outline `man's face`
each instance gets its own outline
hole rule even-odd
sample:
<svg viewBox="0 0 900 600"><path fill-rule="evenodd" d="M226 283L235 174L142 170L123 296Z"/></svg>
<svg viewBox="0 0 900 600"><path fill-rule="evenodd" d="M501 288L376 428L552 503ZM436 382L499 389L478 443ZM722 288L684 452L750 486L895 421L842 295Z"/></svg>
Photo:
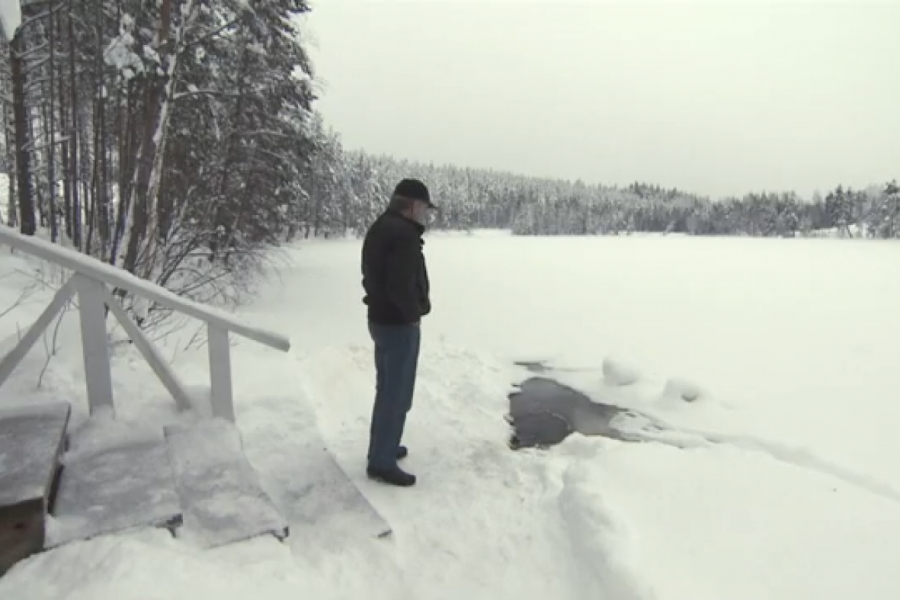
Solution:
<svg viewBox="0 0 900 600"><path fill-rule="evenodd" d="M411 218L421 225L425 226L427 223L430 211L430 207L425 202L419 201L414 201L412 207L411 213Z"/></svg>

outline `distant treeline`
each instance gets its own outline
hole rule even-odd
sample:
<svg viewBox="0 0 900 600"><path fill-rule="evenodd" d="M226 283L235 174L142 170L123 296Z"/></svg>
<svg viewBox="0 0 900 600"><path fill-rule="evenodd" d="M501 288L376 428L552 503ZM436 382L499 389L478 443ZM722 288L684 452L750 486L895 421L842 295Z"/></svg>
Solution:
<svg viewBox="0 0 900 600"><path fill-rule="evenodd" d="M305 231L328 235L346 230L346 224L360 232L381 208L394 182L405 176L419 176L429 183L442 209L434 226L445 229L504 228L520 235L590 235L638 232L662 232L710 235L785 236L809 235L828 230L844 237L900 238L900 189L895 181L858 191L840 186L823 196L804 201L794 193L750 193L742 197L715 200L674 189L638 183L623 188L525 176L493 171L399 161L387 156L374 156L361 152L342 152L335 136L329 172L330 180L317 186L319 202L326 208L314 212L319 219L304 223Z"/></svg>

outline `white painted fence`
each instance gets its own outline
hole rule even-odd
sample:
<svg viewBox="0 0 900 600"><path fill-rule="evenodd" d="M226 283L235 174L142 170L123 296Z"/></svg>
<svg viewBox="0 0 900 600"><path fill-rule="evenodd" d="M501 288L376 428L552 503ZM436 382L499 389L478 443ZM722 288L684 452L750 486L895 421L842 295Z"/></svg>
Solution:
<svg viewBox="0 0 900 600"><path fill-rule="evenodd" d="M57 292L49 305L32 325L15 347L0 360L0 387L4 383L41 335L74 295L78 296L86 388L91 413L102 407L114 408L105 305L109 308L160 380L170 393L181 410L189 410L191 406L189 395L171 367L133 321L110 291L108 285L120 288L170 309L204 321L207 325L211 391L212 415L234 421L229 332L285 352L291 348L289 339L279 334L250 326L220 310L185 299L159 286L91 257L35 237L24 236L12 228L0 224L0 243L73 272L72 276Z"/></svg>

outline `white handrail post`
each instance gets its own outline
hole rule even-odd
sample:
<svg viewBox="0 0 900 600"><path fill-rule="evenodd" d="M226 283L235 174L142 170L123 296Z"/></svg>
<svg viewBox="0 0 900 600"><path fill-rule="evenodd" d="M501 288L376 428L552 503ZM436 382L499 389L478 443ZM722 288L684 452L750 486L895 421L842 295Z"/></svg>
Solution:
<svg viewBox="0 0 900 600"><path fill-rule="evenodd" d="M109 351L105 318L104 284L80 274L73 275L78 295L84 369L88 400L91 415L102 407L114 408Z"/></svg>
<svg viewBox="0 0 900 600"><path fill-rule="evenodd" d="M233 398L229 334L228 330L207 322L207 338L211 388L211 408L213 417L223 418L231 422L235 422L235 415Z"/></svg>
<svg viewBox="0 0 900 600"><path fill-rule="evenodd" d="M54 318L64 309L67 302L71 299L75 292L73 279L71 277L55 294L51 302L32 325L16 346L0 359L0 387L3 384L48 327Z"/></svg>
<svg viewBox="0 0 900 600"><path fill-rule="evenodd" d="M191 409L190 398L171 366L167 363L153 345L129 316L114 296L108 290L102 289L105 301L110 310L156 375L172 396L180 410L186 411Z"/></svg>

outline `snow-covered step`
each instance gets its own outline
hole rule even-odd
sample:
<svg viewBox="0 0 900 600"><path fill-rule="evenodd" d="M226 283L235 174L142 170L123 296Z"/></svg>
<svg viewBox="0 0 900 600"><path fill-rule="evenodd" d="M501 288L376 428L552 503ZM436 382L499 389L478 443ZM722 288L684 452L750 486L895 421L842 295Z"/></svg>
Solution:
<svg viewBox="0 0 900 600"><path fill-rule="evenodd" d="M257 473L244 455L240 434L234 425L220 419L206 420L187 426L183 425L166 427L165 434L184 514L184 526L178 532L178 536L205 548L214 547L268 534L283 540L288 534L288 524L263 489Z"/></svg>
<svg viewBox="0 0 900 600"><path fill-rule="evenodd" d="M182 518L180 504L168 455L166 442L160 431L158 436L143 439L90 453L79 453L66 459L60 479L59 490L53 510L52 526L48 533L47 548L104 534L144 527L165 527L173 531L181 524Z"/></svg>
<svg viewBox="0 0 900 600"><path fill-rule="evenodd" d="M45 542L46 514L53 499L53 486L59 466L71 409L67 402L20 407L0 410L0 576L15 563L42 550Z"/></svg>

